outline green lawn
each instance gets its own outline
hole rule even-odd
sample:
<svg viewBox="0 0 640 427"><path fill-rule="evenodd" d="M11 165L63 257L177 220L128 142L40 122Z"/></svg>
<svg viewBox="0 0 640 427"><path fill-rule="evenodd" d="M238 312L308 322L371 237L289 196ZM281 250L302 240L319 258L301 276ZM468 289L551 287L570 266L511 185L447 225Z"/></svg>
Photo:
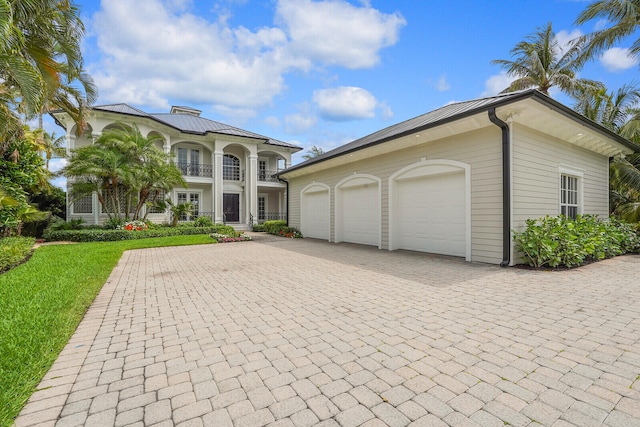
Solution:
<svg viewBox="0 0 640 427"><path fill-rule="evenodd" d="M0 275L0 426L10 426L22 408L75 330L83 316L125 250L156 247L201 244L207 244L215 242L207 235L190 235L125 241L43 246L37 249L29 261L12 270Z"/></svg>

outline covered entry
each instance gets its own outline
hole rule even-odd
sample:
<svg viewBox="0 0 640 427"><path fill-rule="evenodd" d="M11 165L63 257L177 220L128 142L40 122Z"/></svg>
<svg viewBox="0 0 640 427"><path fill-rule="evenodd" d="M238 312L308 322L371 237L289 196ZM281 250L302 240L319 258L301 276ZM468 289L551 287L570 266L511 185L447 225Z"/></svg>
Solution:
<svg viewBox="0 0 640 427"><path fill-rule="evenodd" d="M330 210L329 187L325 184L315 182L305 187L301 193L301 231L304 237L315 238L329 240L330 234Z"/></svg>
<svg viewBox="0 0 640 427"><path fill-rule="evenodd" d="M403 249L464 257L470 261L470 176L469 165L451 160L423 160L399 171L390 178L390 250Z"/></svg>

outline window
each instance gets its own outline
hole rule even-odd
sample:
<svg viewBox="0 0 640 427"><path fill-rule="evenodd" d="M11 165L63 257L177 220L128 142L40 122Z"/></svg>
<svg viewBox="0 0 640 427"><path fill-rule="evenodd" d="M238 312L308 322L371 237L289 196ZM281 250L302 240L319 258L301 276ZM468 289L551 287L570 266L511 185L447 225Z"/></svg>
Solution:
<svg viewBox="0 0 640 427"><path fill-rule="evenodd" d="M77 199L73 202L73 211L75 214L86 213L90 214L93 211L92 208L93 203L92 202L93 199L91 195L87 195L89 196L84 196Z"/></svg>
<svg viewBox="0 0 640 427"><path fill-rule="evenodd" d="M198 217L199 213L199 207L200 193L188 192L177 192L178 205L179 204L191 203L191 210L188 212L182 212L179 217L179 221L189 221L193 220Z"/></svg>
<svg viewBox="0 0 640 427"><path fill-rule="evenodd" d="M267 167L266 169L267 162L264 160L259 160L258 163L258 180L261 181L266 181L267 175Z"/></svg>
<svg viewBox="0 0 640 427"><path fill-rule="evenodd" d="M192 149L191 148L190 153L191 175L196 176L200 175L199 166L199 150Z"/></svg>
<svg viewBox="0 0 640 427"><path fill-rule="evenodd" d="M238 158L232 155L225 154L223 158L223 179L225 180L240 181L240 162Z"/></svg>
<svg viewBox="0 0 640 427"><path fill-rule="evenodd" d="M264 196L259 196L258 199L258 220L261 221L265 221L266 217L266 197Z"/></svg>
<svg viewBox="0 0 640 427"><path fill-rule="evenodd" d="M560 213L569 218L575 219L579 213L579 198L578 177L565 174L561 174L560 191Z"/></svg>

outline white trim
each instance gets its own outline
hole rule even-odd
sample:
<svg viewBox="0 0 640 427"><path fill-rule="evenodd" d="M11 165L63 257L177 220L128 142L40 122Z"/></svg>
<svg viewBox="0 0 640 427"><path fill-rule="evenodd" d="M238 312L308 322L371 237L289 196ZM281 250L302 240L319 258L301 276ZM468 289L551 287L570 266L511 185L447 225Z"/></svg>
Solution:
<svg viewBox="0 0 640 427"><path fill-rule="evenodd" d="M343 212L342 189L353 186L358 186L366 184L375 183L378 189L378 247L380 250L382 247L382 217L381 213L382 199L381 178L375 176L370 174L362 174L354 173L354 174L344 178L336 184L334 198L334 215L335 225L334 242L337 243L343 241L343 235L344 231L342 225L343 219Z"/></svg>
<svg viewBox="0 0 640 427"><path fill-rule="evenodd" d="M268 207L269 195L268 193L259 193L257 194L256 205L256 212L257 216L256 220L260 221L259 216L259 200L260 198L264 198L264 209L265 217L267 216L266 215L269 211Z"/></svg>
<svg viewBox="0 0 640 427"><path fill-rule="evenodd" d="M300 193L300 227L301 231L305 228L303 220L305 216L303 213L304 203L304 199L305 195L315 193L327 192L327 201L329 205L326 208L328 219L327 241L330 241L331 237L330 226L331 228L331 214L330 203L331 193L329 185L322 183L316 182L314 181L303 188Z"/></svg>
<svg viewBox="0 0 640 427"><path fill-rule="evenodd" d="M582 215L584 211L584 171L580 169L576 168L572 168L561 164L558 168L558 215L560 215L562 211L562 177L563 175L576 178L577 180L577 195L578 201L577 205L578 209L578 214Z"/></svg>
<svg viewBox="0 0 640 427"><path fill-rule="evenodd" d="M407 166L397 171L389 177L389 222L388 226L389 240L389 251L397 249L393 241L394 230L395 182L406 179L434 175L453 173L458 173L462 170L465 175L465 241L466 239L465 258L466 261L471 261L471 167L469 164L457 161L445 159L441 159L427 160L423 157L420 161Z"/></svg>
<svg viewBox="0 0 640 427"><path fill-rule="evenodd" d="M204 193L203 189L194 189L174 188L172 197L171 198L174 203L178 204L178 193L187 193L187 202L190 202L190 198L189 194L193 193L198 194L198 215L202 210L202 203L204 199ZM192 218L188 220L193 220Z"/></svg>

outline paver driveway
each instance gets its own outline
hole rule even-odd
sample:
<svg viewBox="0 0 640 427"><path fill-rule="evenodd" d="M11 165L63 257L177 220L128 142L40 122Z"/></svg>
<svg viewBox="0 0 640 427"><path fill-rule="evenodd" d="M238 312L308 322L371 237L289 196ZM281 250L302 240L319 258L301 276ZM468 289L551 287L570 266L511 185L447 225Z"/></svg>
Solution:
<svg viewBox="0 0 640 427"><path fill-rule="evenodd" d="M308 240L264 239L256 242L127 251L66 348L20 416L16 425L249 426L405 426L530 426L640 426L640 257L621 257L567 272L539 272L465 263L456 259Z"/></svg>

